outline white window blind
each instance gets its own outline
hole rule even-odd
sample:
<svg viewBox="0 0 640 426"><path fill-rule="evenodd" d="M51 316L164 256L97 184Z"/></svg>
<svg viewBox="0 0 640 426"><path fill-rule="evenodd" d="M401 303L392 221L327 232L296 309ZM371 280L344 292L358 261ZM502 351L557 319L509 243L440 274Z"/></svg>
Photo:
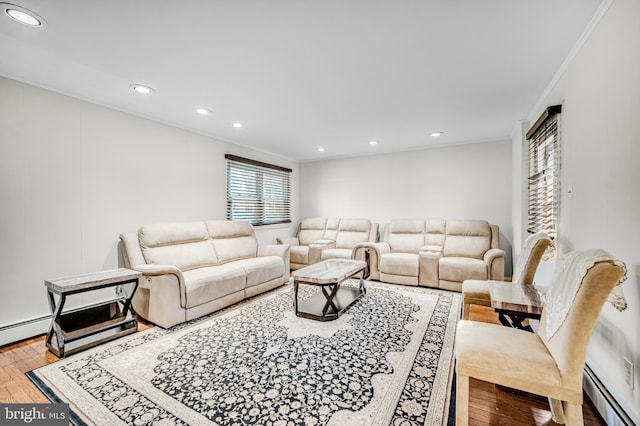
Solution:
<svg viewBox="0 0 640 426"><path fill-rule="evenodd" d="M227 219L232 220L248 221L255 226L290 222L290 181L291 169L286 168L236 156L226 153L227 167Z"/></svg>
<svg viewBox="0 0 640 426"><path fill-rule="evenodd" d="M528 181L528 219L527 232L533 233L545 231L553 241L557 236L558 224L560 185L559 181L560 171L560 120L561 104L547 108L543 114L536 122L527 133L526 137L529 142Z"/></svg>

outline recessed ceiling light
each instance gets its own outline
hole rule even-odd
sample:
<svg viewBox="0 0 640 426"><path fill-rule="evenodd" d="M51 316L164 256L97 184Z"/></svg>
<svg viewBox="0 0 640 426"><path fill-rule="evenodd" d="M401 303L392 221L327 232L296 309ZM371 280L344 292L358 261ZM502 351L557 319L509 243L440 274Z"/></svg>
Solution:
<svg viewBox="0 0 640 426"><path fill-rule="evenodd" d="M324 152L325 150L325 148L323 147L318 147L317 150L319 152Z"/></svg>
<svg viewBox="0 0 640 426"><path fill-rule="evenodd" d="M243 124L239 122L234 122L233 125L233 127L238 128L242 128L243 126Z"/></svg>
<svg viewBox="0 0 640 426"><path fill-rule="evenodd" d="M377 140L370 140L369 143L371 145L377 145L378 141L377 143Z"/></svg>
<svg viewBox="0 0 640 426"><path fill-rule="evenodd" d="M440 132L442 131L438 132L432 132L430 135L433 137L438 137L444 134L444 132Z"/></svg>
<svg viewBox="0 0 640 426"><path fill-rule="evenodd" d="M150 94L155 91L154 90L154 89L148 86L143 85L139 84L134 84L130 86L137 92L143 94Z"/></svg>
<svg viewBox="0 0 640 426"><path fill-rule="evenodd" d="M3 8L6 15L12 19L18 22L28 26L35 27L40 27L44 24L45 20L33 12L27 9L18 6L5 3Z"/></svg>
<svg viewBox="0 0 640 426"><path fill-rule="evenodd" d="M201 115L207 115L211 112L208 109L204 108L200 108L196 109L196 112Z"/></svg>

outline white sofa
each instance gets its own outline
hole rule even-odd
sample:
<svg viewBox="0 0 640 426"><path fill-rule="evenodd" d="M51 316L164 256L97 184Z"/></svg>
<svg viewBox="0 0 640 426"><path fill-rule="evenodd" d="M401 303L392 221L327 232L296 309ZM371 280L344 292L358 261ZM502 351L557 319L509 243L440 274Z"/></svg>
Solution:
<svg viewBox="0 0 640 426"><path fill-rule="evenodd" d="M290 254L290 270L296 270L323 260L339 258L346 259L352 259L353 247L360 243L378 241L378 224L362 218L326 218L317 217L303 219L299 224L296 236L276 239L277 244L287 244L291 245ZM358 260L367 261L362 251Z"/></svg>
<svg viewBox="0 0 640 426"><path fill-rule="evenodd" d="M162 327L169 327L215 311L247 298L269 290L289 281L289 245L259 246L252 226L247 222L212 220L195 222L154 224L142 226L137 232L122 233L120 237L125 265L129 268L142 272L143 277L132 301L134 310L144 318Z"/></svg>
<svg viewBox="0 0 640 426"><path fill-rule="evenodd" d="M362 243L354 246L354 256L361 257L368 251L370 256L370 273L371 279L397 284L425 286L460 291L464 280L504 280L504 252L499 247L499 227L482 220L409 219L395 219L386 226L382 243Z"/></svg>

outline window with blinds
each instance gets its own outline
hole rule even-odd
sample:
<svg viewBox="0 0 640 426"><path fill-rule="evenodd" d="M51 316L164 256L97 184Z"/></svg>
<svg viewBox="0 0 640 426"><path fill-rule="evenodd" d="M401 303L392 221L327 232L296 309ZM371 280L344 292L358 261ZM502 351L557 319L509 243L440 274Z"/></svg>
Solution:
<svg viewBox="0 0 640 426"><path fill-rule="evenodd" d="M546 232L553 241L557 236L560 188L559 178L560 174L560 137L559 128L561 105L555 105L547 108L543 114L536 122L527 133L526 137L529 142L528 163L528 222L527 229L528 233Z"/></svg>
<svg viewBox="0 0 640 426"><path fill-rule="evenodd" d="M234 220L247 221L256 226L290 222L290 181L291 169L269 164L232 155L226 153L227 171L227 220Z"/></svg>

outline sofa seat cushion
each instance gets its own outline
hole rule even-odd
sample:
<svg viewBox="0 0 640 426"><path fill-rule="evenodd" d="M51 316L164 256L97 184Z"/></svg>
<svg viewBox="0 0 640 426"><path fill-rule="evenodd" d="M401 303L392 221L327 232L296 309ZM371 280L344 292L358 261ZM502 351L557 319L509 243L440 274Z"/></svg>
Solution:
<svg viewBox="0 0 640 426"><path fill-rule="evenodd" d="M194 269L182 273L185 279L186 293L186 304L185 308L191 308L214 300L244 289L246 284L245 269L237 262L216 266Z"/></svg>
<svg viewBox="0 0 640 426"><path fill-rule="evenodd" d="M462 282L466 280L488 280L487 264L482 260L470 258L458 257L445 257L440 259L439 260L439 279L444 280L458 282Z"/></svg>
<svg viewBox="0 0 640 426"><path fill-rule="evenodd" d="M417 277L419 272L419 259L418 254L410 253L384 253L380 260L380 272L386 274L406 276Z"/></svg>
<svg viewBox="0 0 640 426"><path fill-rule="evenodd" d="M346 249L336 248L334 249L327 249L323 250L321 257L322 260L329 259L351 259L352 249Z"/></svg>
<svg viewBox="0 0 640 426"><path fill-rule="evenodd" d="M309 264L309 246L290 246L290 262L297 264L305 264L305 265Z"/></svg>
<svg viewBox="0 0 640 426"><path fill-rule="evenodd" d="M255 258L239 260L233 263L243 268L246 274L246 287L250 287L269 282L279 278L281 279L285 273L284 268L284 264L281 257L275 256L264 256Z"/></svg>

